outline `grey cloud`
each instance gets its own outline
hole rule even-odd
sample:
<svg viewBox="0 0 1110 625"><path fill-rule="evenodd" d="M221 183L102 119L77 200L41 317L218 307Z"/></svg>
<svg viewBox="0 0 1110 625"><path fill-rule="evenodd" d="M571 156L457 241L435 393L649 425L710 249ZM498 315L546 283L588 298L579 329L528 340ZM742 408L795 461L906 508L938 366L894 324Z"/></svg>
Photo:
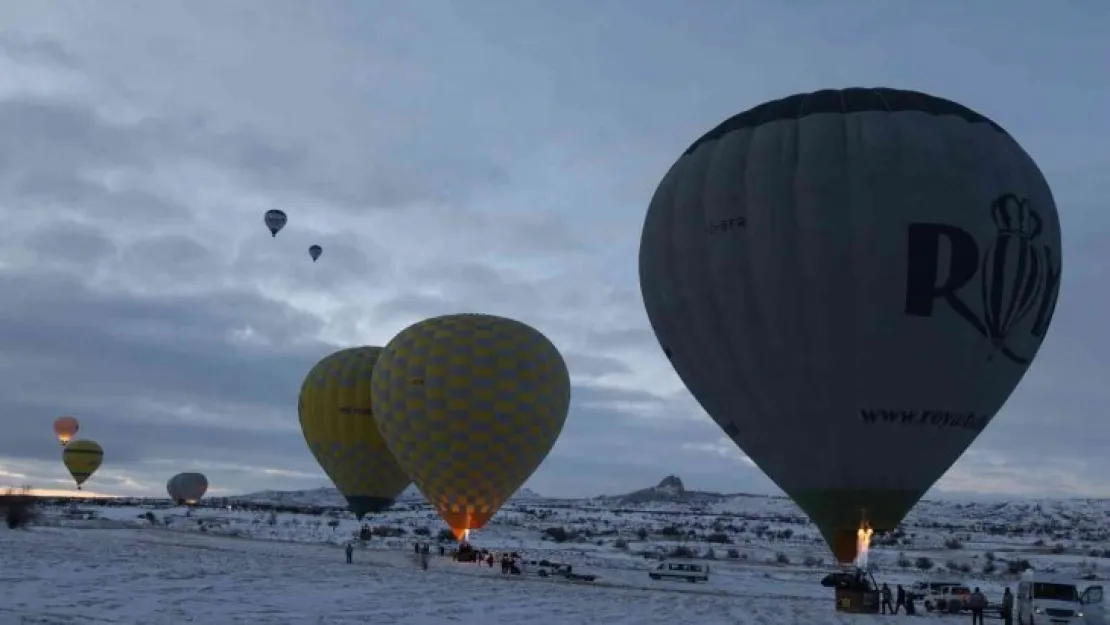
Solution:
<svg viewBox="0 0 1110 625"><path fill-rule="evenodd" d="M293 420L285 427L243 427L239 415L233 412L220 415L222 423L193 423L184 418L150 412L149 407L141 412L124 402L80 413L82 428L80 435L97 441L104 447L107 459L119 467L163 459L176 460L182 463L213 461L232 458L239 463L264 467L280 466L284 468L310 470L316 467L298 429L295 410L289 410ZM21 410L25 418L7 425L0 453L10 458L52 461L60 456L60 448L50 435L49 424L60 413L48 411L36 403L11 403L8 407Z"/></svg>
<svg viewBox="0 0 1110 625"><path fill-rule="evenodd" d="M390 107L385 101L390 91L374 84L364 88L366 100L360 104L329 97L339 79L349 93L355 85L351 78L305 65L318 54L338 71L346 70L332 60L348 51L310 39L286 56L287 40L271 41L279 48L259 59L285 65L278 72L245 69L237 75L227 73L238 64L227 58L255 57L259 48L242 42L243 28L254 28L256 16L223 14L217 21L224 27L195 29L177 21L168 29L165 14L149 14L137 9L127 12L127 22L152 27L143 36L161 35L159 43L191 48L188 67L176 67L171 81L177 112L128 125L111 124L142 143L115 144L116 149L160 146L160 155L195 156L213 162L274 193L312 194L349 210L392 209L426 203L457 204L471 200L476 190L509 182L506 168L485 153L480 132L467 123L465 106L452 116L422 114L425 104ZM118 93L125 93L134 79L163 83L166 71L156 63L170 59L158 52L128 58L129 75L117 76L116 68L104 65L103 46L82 46L79 38L66 53L71 62ZM112 133L95 127L88 111L73 110L74 103L20 101L8 104L7 116L25 119L33 128L44 119L57 121L80 142L109 139ZM302 29L316 26L275 6L272 38L283 32L303 36ZM95 40L101 40L117 25L99 15L86 15L80 26L100 23ZM314 105L334 106L339 115L306 116L305 111ZM63 49L60 44L40 38L37 47ZM38 146L49 148L60 138L45 136ZM190 9L182 18L194 23L200 15ZM25 62L44 60L41 55L20 57ZM353 71L360 81L368 67ZM297 81L313 85L297 89ZM28 111L45 105L51 110ZM428 97L433 109L438 98ZM266 102L242 105L261 98ZM406 78L403 68L397 78ZM211 106L218 101L229 106Z"/></svg>
<svg viewBox="0 0 1110 625"><path fill-rule="evenodd" d="M281 276L308 290L330 292L342 295L371 292L389 278L392 259L388 252L369 237L350 232L328 233L301 230L291 224L276 237L256 236L243 241L239 246L237 255L231 265L233 271L249 275ZM313 263L308 253L309 245L320 244L324 251L318 262ZM290 210L290 220L295 220L299 214ZM257 228L262 229L260 219Z"/></svg>
<svg viewBox="0 0 1110 625"><path fill-rule="evenodd" d="M443 258L414 269L400 294L376 305L375 314L382 317L406 317L463 312L480 312L508 316L532 324L546 332L563 332L576 337L596 338L609 333L606 329L589 330L590 326L608 324L616 311L617 333L622 333L645 317L641 309L635 316L619 314L633 305L633 289L607 285L586 269L558 266L552 276L539 279L522 274L516 275L479 262ZM597 309L606 309L605 319L591 316Z"/></svg>
<svg viewBox="0 0 1110 625"><path fill-rule="evenodd" d="M127 187L111 188L103 182L89 180L76 171L53 171L33 170L12 182L10 194L13 200L8 206L31 213L59 207L74 209L87 218L103 219L105 223L125 225L139 221L146 224L166 226L187 224L194 219L194 214L184 206L148 190Z"/></svg>
<svg viewBox="0 0 1110 625"><path fill-rule="evenodd" d="M142 238L128 245L123 252L121 261L129 265L129 270L141 273L147 278L144 283L170 281L186 277L202 276L210 279L218 264L215 259L216 250L199 242L195 239L179 234L164 234Z"/></svg>
<svg viewBox="0 0 1110 625"><path fill-rule="evenodd" d="M590 346L602 350L631 348L642 348L658 343L650 328L638 327L625 327L627 328L613 329L604 331L596 330L589 330L584 337Z"/></svg>
<svg viewBox="0 0 1110 625"><path fill-rule="evenodd" d="M117 249L113 241L100 230L91 226L71 221L60 221L32 233L23 240L24 246L39 258L41 262L48 264L58 264L66 267L75 272L85 273L116 253Z"/></svg>
<svg viewBox="0 0 1110 625"><path fill-rule="evenodd" d="M0 233L4 301L0 314L0 415L51 415L59 403L92 416L114 439L139 422L136 447L121 468L139 475L166 455L215 464L243 448L243 467L221 466L222 479L248 489L271 484L247 464L313 470L290 414L301 374L331 347L314 340L320 333L376 341L423 316L471 310L506 315L534 324L560 345L579 378L628 375L659 354L636 289L635 247L645 205L660 176L689 141L727 115L771 97L860 76L877 84L907 80L983 109L1020 136L1050 176L1064 215L1067 269L1055 326L1022 386L953 474L996 480L1003 474L1029 475L1028 457L1055 472L1040 488L1074 489L1075 475L1097 475L1109 433L1103 421L1106 300L1099 142L1105 86L1094 59L1107 57L1096 20L1056 8L1019 11L1016 19L1061 25L1032 31L1020 48L991 29L992 10L969 10L960 21L924 8L906 22L895 11L816 14L776 8L751 19L734 12L708 23L676 4L650 3L631 17L617 8L558 10L510 3L466 14L398 8L385 17L370 5L322 4L307 20L295 2L268 8L261 31L255 13L173 5L52 9L42 2L7 7L34 35L0 33L0 54L27 73L44 66L51 84L72 79L55 99L19 95L20 84L7 86L0 107L0 210L11 227ZM760 472L716 454L681 449L718 441L720 433L687 394L608 387L588 378L576 387L566 433L534 481L540 492L585 494L631 490L673 472L702 489L774 491ZM290 208L294 222L277 238L236 234L242 209L272 202ZM891 60L876 52L908 38L927 51L939 31L962 59L954 72L933 53ZM1033 61L1053 87L1019 93L983 85L982 75L1018 85ZM181 425L183 454L146 449L173 424ZM259 294L322 305L316 318ZM801 28L808 45L783 51L780 35ZM220 192L228 213L199 206L208 191ZM315 242L326 247L320 263L311 264L305 249ZM719 78L763 71L759 84ZM151 296L176 284L192 295ZM1051 114L1060 101L1072 102L1066 116ZM1088 469L1058 459L1089 458ZM208 190L211 177L230 188ZM1005 455L1001 466L980 454ZM771 73L759 63L776 57Z"/></svg>
<svg viewBox="0 0 1110 625"><path fill-rule="evenodd" d="M135 396L161 397L168 402L190 402L199 397L250 406L294 405L301 374L328 348L303 340L318 333L320 321L253 294L212 292L201 296L180 296L145 299L121 293L106 294L89 291L80 281L44 274L16 277L0 274L0 291L17 294L0 313L0 339L5 348L0 361L27 379L7 380L6 396L49 404L56 400L59 387L75 399L120 398ZM229 337L247 327L268 340L269 349L234 344ZM38 371L31 371L28 363L38 366ZM270 369L268 362L282 365Z"/></svg>
<svg viewBox="0 0 1110 625"><path fill-rule="evenodd" d="M141 146L138 139L141 132L128 132L125 128L108 124L87 104L29 97L16 97L0 101L0 135L5 138L0 144L0 163L5 171L24 176L41 172L74 171L89 165L106 163L136 165L141 164Z"/></svg>
<svg viewBox="0 0 1110 625"><path fill-rule="evenodd" d="M594 377L599 377L612 374L630 374L633 370L623 361L609 356L572 352L563 355L572 375L584 375Z"/></svg>
<svg viewBox="0 0 1110 625"><path fill-rule="evenodd" d="M273 139L265 139L252 130L241 128L222 130L201 117L184 118L150 117L128 123L110 120L102 115L89 103L46 98L17 96L0 101L0 133L5 139L0 145L0 165L6 173L2 176L18 195L35 199L52 198L64 201L81 201L92 185L83 175L108 167L128 168L140 171L149 171L170 161L194 158L216 164L262 183L267 182L297 180L304 166L304 156L296 147L280 145Z"/></svg>
<svg viewBox="0 0 1110 625"><path fill-rule="evenodd" d="M39 37L26 36L16 32L2 32L0 36L0 53L18 61L49 64L69 68L78 66L77 60L66 48L56 41Z"/></svg>
<svg viewBox="0 0 1110 625"><path fill-rule="evenodd" d="M166 457L201 463L231 457L244 464L313 472L314 464L301 438L296 418L296 395L306 369L333 348L304 338L318 332L319 321L290 311L286 306L245 293L212 293L202 296L149 299L118 293L98 293L86 289L80 281L48 273L20 277L0 274L0 292L16 295L0 313L0 359L2 412L19 418L5 420L5 436L0 439L0 456L39 459L57 457L58 451L49 434L49 422L60 414L73 414L84 422L82 433L99 440L110 451L114 467L142 472L144 461ZM268 346L256 347L234 344L228 333L247 325L270 339Z"/></svg>
<svg viewBox="0 0 1110 625"><path fill-rule="evenodd" d="M559 441L533 480L534 487L539 493L589 495L604 493L616 494L652 485L667 474L680 474L688 487L728 492L741 491L774 492L774 487L761 472L747 464L690 447L715 443L723 436L718 427L706 416L684 420L638 418L635 414L621 413L610 408L599 408L612 393L596 387L576 387L571 412ZM636 401L636 391L619 393L623 399ZM637 401L654 401L646 392Z"/></svg>

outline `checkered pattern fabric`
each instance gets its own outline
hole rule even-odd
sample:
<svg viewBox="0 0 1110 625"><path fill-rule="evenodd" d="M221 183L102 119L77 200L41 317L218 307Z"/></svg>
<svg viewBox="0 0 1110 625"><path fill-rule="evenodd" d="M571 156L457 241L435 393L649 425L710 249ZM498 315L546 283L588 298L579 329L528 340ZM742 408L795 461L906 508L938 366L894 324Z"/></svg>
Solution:
<svg viewBox="0 0 1110 625"><path fill-rule="evenodd" d="M408 476L396 461L383 440L371 413L371 373L382 350L377 347L359 347L342 350L326 357L314 366L302 384L298 410L303 433L313 455L340 492L347 497L369 497L394 500L410 483Z"/></svg>
<svg viewBox="0 0 1110 625"><path fill-rule="evenodd" d="M81 439L70 442L63 450L63 462L78 486L82 485L102 464L103 456L103 448L94 441Z"/></svg>
<svg viewBox="0 0 1110 625"><path fill-rule="evenodd" d="M561 354L543 334L520 322L495 316L464 314L427 319L404 330L387 345L373 373L373 409L380 431L400 464L452 528L459 530L480 528L536 469L553 446L564 425L570 401L569 375Z"/></svg>

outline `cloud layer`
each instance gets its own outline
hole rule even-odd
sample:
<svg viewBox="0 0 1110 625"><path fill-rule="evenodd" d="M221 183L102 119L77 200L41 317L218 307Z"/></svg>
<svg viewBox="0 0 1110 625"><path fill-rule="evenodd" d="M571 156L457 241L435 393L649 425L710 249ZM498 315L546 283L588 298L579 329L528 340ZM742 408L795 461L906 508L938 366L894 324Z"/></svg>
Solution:
<svg viewBox="0 0 1110 625"><path fill-rule="evenodd" d="M1068 265L1054 329L1034 368L995 423L940 485L954 490L1038 494L1110 495L1099 481L1110 431L1101 414L1110 397L1100 371L1108 346L1102 244L1110 224L1102 209L1110 166L1102 111L1110 93L1095 59L1110 58L1106 10L1098 18L1018 3L1011 18L1024 24L1060 24L1059 29L1031 28L1019 43L985 11L859 5L851 10L796 12L769 2L757 11L699 15L671 2L589 3L493 2L473 5L434 0L417 8L337 2L206 3L121 1L112 5L1 3L8 27L0 35L0 290L0 482L59 489L69 483L48 430L54 416L73 413L109 453L93 488L104 492L158 494L172 472L205 470L216 492L305 488L327 483L300 437L295 408L300 379L316 360L342 345L383 343L408 324L432 314L476 310L515 317L544 331L564 351L575 380L574 406L561 440L529 486L544 494L569 496L633 490L677 472L691 488L775 493L775 488L720 432L684 390L655 344L640 302L634 264L643 212L661 174L691 139L732 112L793 91L843 84L891 84L941 93L987 112L1019 138L1049 176L1063 214ZM291 224L275 240L265 231L260 215L273 206L287 210ZM310 263L306 248L316 242L325 248L320 263Z"/></svg>

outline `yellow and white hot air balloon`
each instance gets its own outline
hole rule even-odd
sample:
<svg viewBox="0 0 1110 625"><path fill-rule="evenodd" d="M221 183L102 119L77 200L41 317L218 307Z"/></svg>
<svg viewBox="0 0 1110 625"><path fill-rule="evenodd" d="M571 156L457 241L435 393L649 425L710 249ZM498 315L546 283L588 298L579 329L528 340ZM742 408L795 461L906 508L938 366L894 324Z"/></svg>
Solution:
<svg viewBox="0 0 1110 625"><path fill-rule="evenodd" d="M381 512L388 508L412 481L397 462L385 443L372 416L371 374L383 348L366 346L340 350L319 361L306 376L300 393L298 411L303 434L315 458L338 489L346 498L352 511L360 519L367 513Z"/></svg>
<svg viewBox="0 0 1110 625"><path fill-rule="evenodd" d="M461 541L470 529L481 528L540 465L556 441L564 425L570 403L570 382L566 364L556 347L542 333L519 321L488 315L458 314L426 319L402 331L385 348L373 373L373 412L384 439L400 463Z"/></svg>
<svg viewBox="0 0 1110 625"><path fill-rule="evenodd" d="M79 423L77 419L71 416L64 416L56 418L53 425L53 430L59 442L63 447L68 444L71 439L76 435L79 429Z"/></svg>
<svg viewBox="0 0 1110 625"><path fill-rule="evenodd" d="M101 466L104 454L102 447L95 441L81 439L70 442L63 451L63 462L75 481L79 490L91 475Z"/></svg>

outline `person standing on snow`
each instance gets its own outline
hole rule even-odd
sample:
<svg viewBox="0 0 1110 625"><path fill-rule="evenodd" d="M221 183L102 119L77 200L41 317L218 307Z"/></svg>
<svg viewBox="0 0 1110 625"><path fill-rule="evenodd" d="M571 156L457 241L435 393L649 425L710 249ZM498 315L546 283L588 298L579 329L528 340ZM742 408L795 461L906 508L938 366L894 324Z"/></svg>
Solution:
<svg viewBox="0 0 1110 625"><path fill-rule="evenodd" d="M350 542L348 542L345 547L346 563L350 565L353 561L353 544Z"/></svg>
<svg viewBox="0 0 1110 625"><path fill-rule="evenodd" d="M968 605L972 614L972 625L984 625L984 610L988 603L985 596L978 587L975 587L973 593L969 596Z"/></svg>
<svg viewBox="0 0 1110 625"><path fill-rule="evenodd" d="M1013 619L1013 607L1014 599L1009 587L1006 586L1002 601L1002 616L1004 620L1004 625L1012 625Z"/></svg>
<svg viewBox="0 0 1110 625"><path fill-rule="evenodd" d="M892 603L892 594L888 584L883 583L881 589L881 614L893 613L894 609Z"/></svg>
<svg viewBox="0 0 1110 625"><path fill-rule="evenodd" d="M899 608L906 608L906 593L902 585L897 585L896 598L893 614L898 614Z"/></svg>

